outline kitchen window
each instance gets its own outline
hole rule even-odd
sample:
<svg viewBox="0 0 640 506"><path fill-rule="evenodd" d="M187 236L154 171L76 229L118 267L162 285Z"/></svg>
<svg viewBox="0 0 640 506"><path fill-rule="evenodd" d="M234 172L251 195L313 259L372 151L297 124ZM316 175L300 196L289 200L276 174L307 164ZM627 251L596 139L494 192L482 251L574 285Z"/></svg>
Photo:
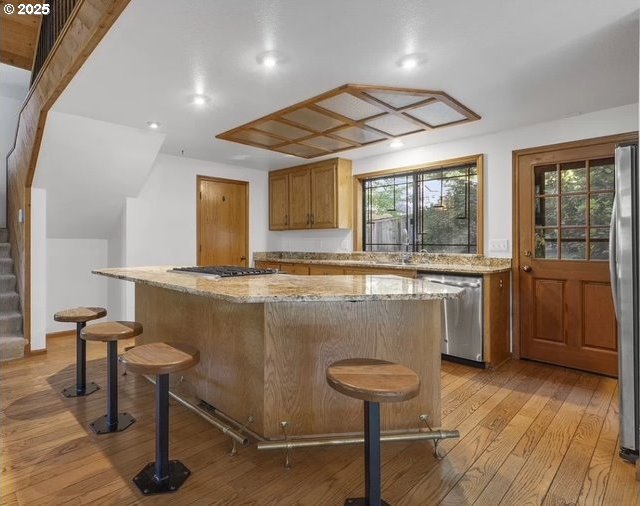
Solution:
<svg viewBox="0 0 640 506"><path fill-rule="evenodd" d="M482 254L482 156L450 161L397 171L361 176L362 218L361 243L363 251L382 252L394 252L403 251L414 252Z"/></svg>

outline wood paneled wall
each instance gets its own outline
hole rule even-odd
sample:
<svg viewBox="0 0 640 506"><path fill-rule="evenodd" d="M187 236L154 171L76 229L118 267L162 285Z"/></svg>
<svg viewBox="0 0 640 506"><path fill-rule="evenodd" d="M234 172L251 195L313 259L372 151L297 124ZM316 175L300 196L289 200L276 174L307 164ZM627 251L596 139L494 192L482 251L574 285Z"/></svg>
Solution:
<svg viewBox="0 0 640 506"><path fill-rule="evenodd" d="M48 111L99 42L128 4L130 0L80 0L53 48L38 77L34 83L20 113L18 127L14 146L7 158L7 221L19 292L23 311L25 337L30 340L30 295L31 221L31 188L45 124ZM18 223L19 209L24 209L24 223Z"/></svg>

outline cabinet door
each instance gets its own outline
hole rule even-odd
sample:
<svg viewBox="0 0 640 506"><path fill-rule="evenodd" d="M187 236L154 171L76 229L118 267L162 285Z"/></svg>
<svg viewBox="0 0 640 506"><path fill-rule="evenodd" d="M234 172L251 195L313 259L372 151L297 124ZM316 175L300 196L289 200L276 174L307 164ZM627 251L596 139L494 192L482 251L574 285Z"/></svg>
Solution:
<svg viewBox="0 0 640 506"><path fill-rule="evenodd" d="M286 230L288 227L288 210L289 204L288 181L288 173L277 173L269 176L269 226L270 230Z"/></svg>
<svg viewBox="0 0 640 506"><path fill-rule="evenodd" d="M296 169L288 172L289 192L289 229L305 229L310 228L310 177L308 167L301 169Z"/></svg>
<svg viewBox="0 0 640 506"><path fill-rule="evenodd" d="M260 261L256 261L255 263L255 267L261 269L274 269L279 270L280 268L280 264L275 262Z"/></svg>
<svg viewBox="0 0 640 506"><path fill-rule="evenodd" d="M344 275L344 268L340 266L326 265L313 265L313 264L309 266L309 275Z"/></svg>
<svg viewBox="0 0 640 506"><path fill-rule="evenodd" d="M282 263L280 265L280 269L283 273L295 275L309 275L309 266L304 264L290 264Z"/></svg>
<svg viewBox="0 0 640 506"><path fill-rule="evenodd" d="M338 226L337 215L337 167L335 161L310 168L311 188L311 228L335 228Z"/></svg>
<svg viewBox="0 0 640 506"><path fill-rule="evenodd" d="M491 366L498 366L510 357L510 272L484 274L483 300L484 306L484 347L485 361Z"/></svg>

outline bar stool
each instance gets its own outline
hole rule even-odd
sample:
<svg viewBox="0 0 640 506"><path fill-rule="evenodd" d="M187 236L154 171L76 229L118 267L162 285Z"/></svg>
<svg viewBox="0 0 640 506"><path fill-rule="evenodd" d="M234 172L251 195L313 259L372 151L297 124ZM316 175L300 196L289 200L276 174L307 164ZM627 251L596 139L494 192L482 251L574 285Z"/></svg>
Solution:
<svg viewBox="0 0 640 506"><path fill-rule="evenodd" d="M415 397L419 392L420 380L416 373L404 366L383 360L371 359L349 359L333 363L328 367L326 375L328 384L333 388L344 395L364 401L365 498L347 498L344 505L361 505L372 506L389 505L381 497L380 446L380 402L399 402Z"/></svg>
<svg viewBox="0 0 640 506"><path fill-rule="evenodd" d="M192 472L178 460L169 460L169 374L187 369L197 364L200 359L199 350L184 343L168 343L153 343L137 346L124 353L121 360L126 369L136 373L156 376L155 390L156 406L156 431L155 462L148 463L132 480L144 495L156 494L177 491Z"/></svg>
<svg viewBox="0 0 640 506"><path fill-rule="evenodd" d="M86 380L86 345L85 341L81 339L81 330L85 327L87 322L104 317L107 313L106 309L99 307L79 307L60 311L54 314L54 320L58 322L72 323L76 323L76 385L74 386L65 388L62 392L65 397L74 397L87 396L94 392L100 388L96 383L92 382L87 385Z"/></svg>
<svg viewBox="0 0 640 506"><path fill-rule="evenodd" d="M144 329L139 322L119 321L99 323L82 328L81 335L83 340L106 342L108 346L107 353L108 400L107 405L107 414L88 424L95 434L99 435L123 431L135 422L135 418L126 412L118 413L118 380L117 367L118 359L117 340L134 337L141 334Z"/></svg>

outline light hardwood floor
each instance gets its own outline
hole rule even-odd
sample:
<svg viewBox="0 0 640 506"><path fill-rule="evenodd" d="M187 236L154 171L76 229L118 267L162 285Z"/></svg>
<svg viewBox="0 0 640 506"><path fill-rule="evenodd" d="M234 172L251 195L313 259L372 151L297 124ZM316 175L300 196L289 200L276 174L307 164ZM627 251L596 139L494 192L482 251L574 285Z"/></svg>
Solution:
<svg viewBox="0 0 640 506"><path fill-rule="evenodd" d="M101 437L91 434L86 424L105 413L105 388L84 399L65 399L58 392L74 380L74 337L61 337L50 340L48 353L0 365L1 416L0 420L1 456L0 503L28 505L77 504L281 504L340 505L347 496L359 495L362 488L362 447L324 448L292 452L294 468L285 471L281 452L258 453L254 448L241 449L236 457L229 456L230 441L201 418L173 402L171 408L171 457L181 459L194 473L176 495L142 498L130 480L154 455L153 385L133 374L120 378L120 409L133 413L138 422L125 432ZM617 458L618 422L617 382L612 379L529 362L512 361L491 373L451 363L443 363L443 427L461 431L461 439L443 442L447 457L440 461L434 459L428 442L383 444L383 497L392 504L467 504L490 505L579 504L638 505L638 487L634 477L634 467ZM106 386L103 343L88 343L88 378Z"/></svg>

